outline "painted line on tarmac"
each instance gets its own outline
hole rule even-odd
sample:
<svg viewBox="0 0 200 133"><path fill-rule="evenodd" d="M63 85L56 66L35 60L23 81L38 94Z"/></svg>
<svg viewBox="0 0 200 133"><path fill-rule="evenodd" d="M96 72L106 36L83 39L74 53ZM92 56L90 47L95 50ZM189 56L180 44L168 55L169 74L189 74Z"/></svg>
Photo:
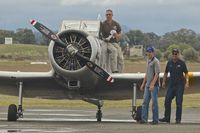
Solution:
<svg viewBox="0 0 200 133"><path fill-rule="evenodd" d="M43 116L71 116L75 117L88 116L95 116L91 114L92 115L88 114L62 114L58 113L60 114L52 113L23 113L24 115L31 116L38 116L36 115Z"/></svg>
<svg viewBox="0 0 200 133"><path fill-rule="evenodd" d="M8 125L0 125L0 128L4 127L8 127Z"/></svg>
<svg viewBox="0 0 200 133"><path fill-rule="evenodd" d="M37 111L40 112L67 112L71 111L76 112L95 112L97 111L85 110L76 110L62 109L24 109L24 111L37 112Z"/></svg>
<svg viewBox="0 0 200 133"><path fill-rule="evenodd" d="M38 121L51 122L49 121L56 122L54 121L61 122L69 121L76 122L80 122L78 121L83 122L95 122L98 120L96 119L89 119L85 118L87 119L72 118L21 118L16 121ZM107 118L103 119L102 117L102 122L137 122L134 120L129 120L127 119L128 120L123 119L125 120L121 119L105 119ZM0 120L7 120L7 118L0 118Z"/></svg>
<svg viewBox="0 0 200 133"><path fill-rule="evenodd" d="M60 129L56 130L46 129L23 129L14 128L10 129L0 129L0 132L7 133L12 132L16 133L21 132L38 132L41 133L39 132L52 133L67 133L76 132L77 130L76 129L68 128Z"/></svg>
<svg viewBox="0 0 200 133"><path fill-rule="evenodd" d="M32 116L40 115L41 116L67 116L78 117L91 116L95 116L92 114L64 114L58 113L60 114L54 113L38 113L40 112L36 113L30 113L24 112L23 115ZM7 115L7 113L0 113L0 115Z"/></svg>

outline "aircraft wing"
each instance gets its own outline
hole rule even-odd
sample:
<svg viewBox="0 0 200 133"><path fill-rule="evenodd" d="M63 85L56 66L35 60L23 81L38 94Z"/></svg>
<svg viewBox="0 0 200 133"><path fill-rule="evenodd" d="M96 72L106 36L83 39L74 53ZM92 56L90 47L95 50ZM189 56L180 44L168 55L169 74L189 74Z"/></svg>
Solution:
<svg viewBox="0 0 200 133"><path fill-rule="evenodd" d="M135 82L137 89L137 96L138 98L142 98L143 94L143 92L139 91L140 85L141 85L145 75L145 73L115 73L110 75L114 78L114 83L109 85L105 83L101 82L97 85L96 93L95 93L97 97L99 97L103 96L102 99L124 99L131 98L134 85ZM200 72L189 72L190 84L190 88L185 91L186 94L200 92L199 85L200 87ZM160 96L165 96L166 91L167 89L160 88L159 95ZM163 77L164 73L160 73L160 84L161 82ZM170 76L169 74L168 77Z"/></svg>
<svg viewBox="0 0 200 133"><path fill-rule="evenodd" d="M121 80L125 79L128 80L128 79L131 80L136 80L143 79L145 75L145 73L113 73L115 74L111 74L111 75L114 79Z"/></svg>
<svg viewBox="0 0 200 133"><path fill-rule="evenodd" d="M0 94L10 95L14 95L17 96L18 94L19 82L22 82L23 87L24 97L32 97L51 98L58 98L63 97L64 91L65 91L64 87L59 84L56 81L54 77L54 70L47 72L16 72L4 71L0 71Z"/></svg>
<svg viewBox="0 0 200 133"><path fill-rule="evenodd" d="M24 72L16 71L18 72L4 71L0 71L0 80L3 79L10 79L14 80L14 79L19 81L20 80L25 81L23 80L28 80L42 78L48 78L48 79L53 77L54 72L53 71L45 72Z"/></svg>
<svg viewBox="0 0 200 133"><path fill-rule="evenodd" d="M96 86L95 93L92 95L95 95L95 97L99 97L100 99L115 100L129 99L132 98L132 93L134 85L135 82L136 84L137 90L138 90L142 82L145 75L145 73L114 73L110 75L113 77L114 81L114 83L110 84L106 83L102 80L103 81L99 81L98 85ZM137 93L138 98L139 97L142 97L142 93Z"/></svg>
<svg viewBox="0 0 200 133"><path fill-rule="evenodd" d="M190 72L188 73L189 75L189 87L190 85L189 89L186 90L185 93L189 93L187 94L192 93L199 93L200 91L200 72Z"/></svg>
<svg viewBox="0 0 200 133"><path fill-rule="evenodd" d="M124 80L128 82L136 83L138 84L139 82L137 81L140 81L144 79L145 73L120 73L122 74L118 73L120 74L111 74L111 76L117 81L115 82L120 82L124 81ZM188 73L189 75L189 79L191 88L192 87L198 85L200 85L200 72L190 72ZM159 75L161 82L164 74L165 73L160 73ZM171 74L168 74L168 79L170 75Z"/></svg>

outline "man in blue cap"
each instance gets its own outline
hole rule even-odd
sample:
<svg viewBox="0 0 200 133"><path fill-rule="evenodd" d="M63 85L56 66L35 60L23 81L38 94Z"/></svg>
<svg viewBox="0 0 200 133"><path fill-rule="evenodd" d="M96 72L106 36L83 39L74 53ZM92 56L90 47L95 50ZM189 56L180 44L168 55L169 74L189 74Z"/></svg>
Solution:
<svg viewBox="0 0 200 133"><path fill-rule="evenodd" d="M140 88L141 91L144 91L143 100L142 109L141 122L139 123L143 124L148 122L148 117L149 103L151 98L152 98L152 102L153 122L152 120L151 124L158 124L158 100L159 84L159 80L160 66L159 61L155 56L155 49L152 47L148 47L146 50L146 56L148 57L147 64L148 62L146 73L144 79Z"/></svg>

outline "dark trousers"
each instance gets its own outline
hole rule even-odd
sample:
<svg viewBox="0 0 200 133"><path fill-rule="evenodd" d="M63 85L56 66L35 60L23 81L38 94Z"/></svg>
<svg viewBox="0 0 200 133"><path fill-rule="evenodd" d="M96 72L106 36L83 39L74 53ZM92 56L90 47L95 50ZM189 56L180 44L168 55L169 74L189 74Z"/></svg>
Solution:
<svg viewBox="0 0 200 133"><path fill-rule="evenodd" d="M176 97L176 120L181 120L182 112L182 104L183 100L184 86L183 84L173 85L174 84L169 84L166 96L165 97L165 119L168 121L170 121L171 115L171 104L174 97Z"/></svg>

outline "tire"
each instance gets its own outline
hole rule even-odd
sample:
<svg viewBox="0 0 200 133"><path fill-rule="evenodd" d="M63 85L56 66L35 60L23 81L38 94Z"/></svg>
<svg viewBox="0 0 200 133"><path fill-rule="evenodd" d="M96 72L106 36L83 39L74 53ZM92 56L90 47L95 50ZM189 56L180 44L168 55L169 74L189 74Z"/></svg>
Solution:
<svg viewBox="0 0 200 133"><path fill-rule="evenodd" d="M97 121L97 122L101 122L102 117L102 113L99 109L96 115Z"/></svg>
<svg viewBox="0 0 200 133"><path fill-rule="evenodd" d="M99 118L101 117L97 118L97 122L101 122L101 118Z"/></svg>
<svg viewBox="0 0 200 133"><path fill-rule="evenodd" d="M15 104L11 104L10 106L9 104L8 111L7 120L10 121L16 121L17 119L17 106Z"/></svg>

